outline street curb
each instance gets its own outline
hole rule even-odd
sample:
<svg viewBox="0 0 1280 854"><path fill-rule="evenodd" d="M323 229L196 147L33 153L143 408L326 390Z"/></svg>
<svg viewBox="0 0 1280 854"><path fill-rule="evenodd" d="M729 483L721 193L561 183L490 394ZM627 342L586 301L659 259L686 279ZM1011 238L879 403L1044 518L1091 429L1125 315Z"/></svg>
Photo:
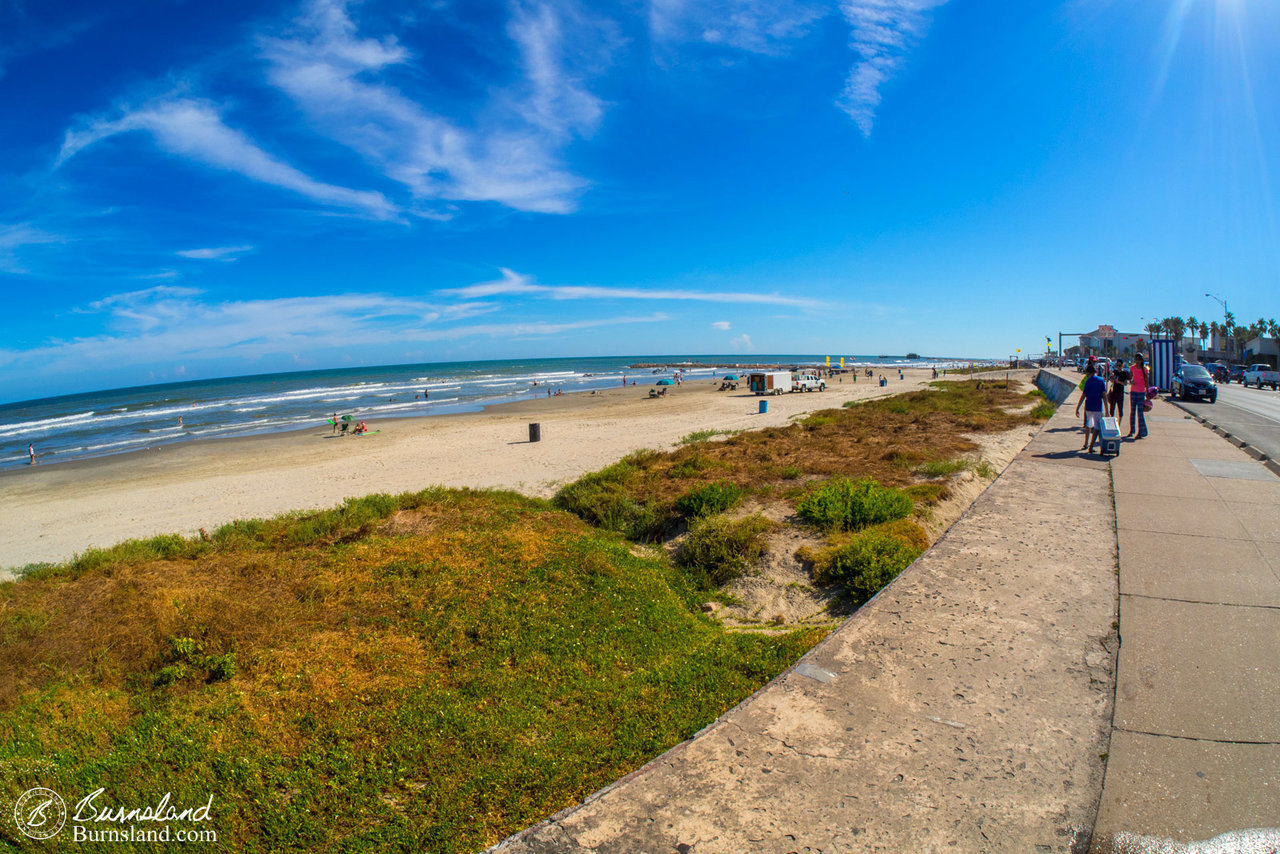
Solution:
<svg viewBox="0 0 1280 854"><path fill-rule="evenodd" d="M1217 424L1194 412L1171 398L1167 398L1167 402L1187 413L1189 417L1204 425L1236 446L1261 463L1275 475L1280 476L1280 461L1271 458L1264 452L1235 436Z"/></svg>

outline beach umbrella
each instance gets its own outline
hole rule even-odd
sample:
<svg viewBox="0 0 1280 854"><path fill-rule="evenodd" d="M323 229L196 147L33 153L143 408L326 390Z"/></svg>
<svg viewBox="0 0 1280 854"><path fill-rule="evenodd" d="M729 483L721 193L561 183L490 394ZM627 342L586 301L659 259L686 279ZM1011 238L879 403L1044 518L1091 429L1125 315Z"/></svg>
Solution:
<svg viewBox="0 0 1280 854"><path fill-rule="evenodd" d="M657 381L655 385L662 385L667 386L674 385L674 380L665 378Z"/></svg>
<svg viewBox="0 0 1280 854"><path fill-rule="evenodd" d="M349 422L355 420L355 417L352 415L345 415L341 417L341 421Z"/></svg>
<svg viewBox="0 0 1280 854"><path fill-rule="evenodd" d="M737 381L739 380L738 376L733 374L728 374L723 379L727 381Z"/></svg>

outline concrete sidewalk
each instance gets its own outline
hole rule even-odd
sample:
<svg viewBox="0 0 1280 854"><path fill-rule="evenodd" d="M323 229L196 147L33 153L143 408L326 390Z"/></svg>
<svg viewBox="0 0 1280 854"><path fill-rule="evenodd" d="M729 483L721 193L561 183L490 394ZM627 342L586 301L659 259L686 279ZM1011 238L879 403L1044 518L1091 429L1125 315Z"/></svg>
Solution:
<svg viewBox="0 0 1280 854"><path fill-rule="evenodd" d="M1126 444L1112 465L1120 558L1121 636L1115 721L1095 839L1095 852L1141 850L1131 834L1187 842L1242 829L1280 826L1280 479L1244 452L1167 403L1159 403L1148 440Z"/></svg>

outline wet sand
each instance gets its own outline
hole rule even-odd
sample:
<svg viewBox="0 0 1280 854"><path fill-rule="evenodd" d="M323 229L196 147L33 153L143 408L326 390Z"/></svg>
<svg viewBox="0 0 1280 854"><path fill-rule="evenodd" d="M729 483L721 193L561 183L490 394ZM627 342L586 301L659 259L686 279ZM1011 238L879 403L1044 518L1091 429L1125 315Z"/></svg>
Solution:
<svg viewBox="0 0 1280 854"><path fill-rule="evenodd" d="M432 486L512 489L531 496L551 496L559 486L641 448L669 449L688 433L703 430L743 430L785 424L801 413L840 406L844 401L904 392L925 385L932 375L926 370L908 370L902 382L895 373L883 390L874 381L832 381L826 392L757 398L741 383L738 391L718 392L719 381L699 381L669 388L665 398L648 399L649 386L618 388L595 395L582 393L503 404L480 413L368 422L371 435L337 437L321 415L315 428L279 434L172 445L106 458L38 466L0 474L0 491L6 496L8 512L0 515L0 572L33 563L65 561L86 549L166 533L197 534L236 519L269 517L288 511L328 508L352 497L417 490ZM541 423L541 442L528 442L528 423ZM768 400L768 413L758 413L759 400Z"/></svg>

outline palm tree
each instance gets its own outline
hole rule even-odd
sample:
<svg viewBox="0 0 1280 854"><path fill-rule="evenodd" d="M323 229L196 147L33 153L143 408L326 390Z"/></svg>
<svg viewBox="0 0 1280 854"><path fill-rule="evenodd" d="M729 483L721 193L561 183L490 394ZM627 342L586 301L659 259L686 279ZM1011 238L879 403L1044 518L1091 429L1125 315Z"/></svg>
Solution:
<svg viewBox="0 0 1280 854"><path fill-rule="evenodd" d="M1201 348L1203 349L1205 340L1208 336L1210 330L1208 325L1205 322L1201 321L1198 325L1199 336L1201 340Z"/></svg>
<svg viewBox="0 0 1280 854"><path fill-rule="evenodd" d="M1199 322L1195 316L1189 316L1186 321L1187 329L1189 333L1192 337L1196 337L1198 332ZM1201 343L1200 348L1204 347Z"/></svg>
<svg viewBox="0 0 1280 854"><path fill-rule="evenodd" d="M1268 335L1272 338L1280 338L1280 327L1274 318L1267 320L1267 329Z"/></svg>
<svg viewBox="0 0 1280 854"><path fill-rule="evenodd" d="M1233 329L1233 341L1236 353L1241 354L1241 358L1246 345L1252 336L1250 329L1246 327L1240 327L1238 326Z"/></svg>

